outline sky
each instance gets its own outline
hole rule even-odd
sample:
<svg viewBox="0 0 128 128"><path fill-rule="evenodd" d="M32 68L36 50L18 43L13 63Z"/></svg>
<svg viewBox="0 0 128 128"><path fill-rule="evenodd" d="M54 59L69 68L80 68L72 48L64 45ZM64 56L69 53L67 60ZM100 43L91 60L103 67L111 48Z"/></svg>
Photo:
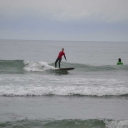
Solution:
<svg viewBox="0 0 128 128"><path fill-rule="evenodd" d="M57 40L78 41L123 41L128 42L128 0L0 0L0 39L11 39L34 40Z"/></svg>

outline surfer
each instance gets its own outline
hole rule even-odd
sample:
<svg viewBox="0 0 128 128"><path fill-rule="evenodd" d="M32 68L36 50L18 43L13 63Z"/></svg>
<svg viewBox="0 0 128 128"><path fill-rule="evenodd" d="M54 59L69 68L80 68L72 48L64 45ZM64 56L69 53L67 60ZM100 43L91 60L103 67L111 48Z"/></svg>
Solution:
<svg viewBox="0 0 128 128"><path fill-rule="evenodd" d="M119 58L117 64L118 65L123 65L123 62L121 62L121 58Z"/></svg>
<svg viewBox="0 0 128 128"><path fill-rule="evenodd" d="M64 52L64 48L63 47L61 51L60 51L58 56L55 62L55 69L57 65L57 61L59 64L59 69L60 67L60 63L62 59L63 54L65 59L67 62L66 57Z"/></svg>

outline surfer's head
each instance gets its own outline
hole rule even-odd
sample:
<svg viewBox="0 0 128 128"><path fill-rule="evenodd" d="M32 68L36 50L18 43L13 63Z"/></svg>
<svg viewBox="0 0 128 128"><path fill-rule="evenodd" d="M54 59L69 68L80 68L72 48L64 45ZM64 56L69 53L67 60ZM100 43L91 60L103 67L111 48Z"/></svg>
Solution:
<svg viewBox="0 0 128 128"><path fill-rule="evenodd" d="M62 48L62 51L64 51L64 48Z"/></svg>
<svg viewBox="0 0 128 128"><path fill-rule="evenodd" d="M119 58L118 61L121 62L121 58Z"/></svg>

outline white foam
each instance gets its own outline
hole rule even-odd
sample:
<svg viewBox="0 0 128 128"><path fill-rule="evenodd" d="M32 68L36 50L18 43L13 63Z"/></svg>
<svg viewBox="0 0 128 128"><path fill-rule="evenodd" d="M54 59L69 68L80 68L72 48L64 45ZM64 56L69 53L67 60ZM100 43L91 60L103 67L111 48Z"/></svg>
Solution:
<svg viewBox="0 0 128 128"><path fill-rule="evenodd" d="M61 77L59 78L55 76L43 75L38 75L19 76L18 78L17 74L15 77L9 75L8 77L0 78L2 79L0 82L0 95L15 96L22 96L33 95L37 96L46 95L60 95L64 96L69 95L76 95L95 96L104 96L115 95L115 96L119 95L123 95L128 94L128 88L124 81L122 81L114 79L98 79L94 78L90 79L80 78L70 78L66 77L66 78Z"/></svg>
<svg viewBox="0 0 128 128"><path fill-rule="evenodd" d="M49 63L41 61L40 62L28 61L24 61L25 66L24 69L26 71L43 71L51 69L55 69L56 68L47 64Z"/></svg>
<svg viewBox="0 0 128 128"><path fill-rule="evenodd" d="M123 120L125 121L105 121L106 125L107 128L128 128L128 120Z"/></svg>

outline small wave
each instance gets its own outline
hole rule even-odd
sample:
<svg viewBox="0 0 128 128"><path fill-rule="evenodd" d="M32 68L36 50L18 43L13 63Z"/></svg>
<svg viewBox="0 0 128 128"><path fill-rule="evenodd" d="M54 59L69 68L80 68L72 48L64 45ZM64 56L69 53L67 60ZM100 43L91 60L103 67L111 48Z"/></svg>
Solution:
<svg viewBox="0 0 128 128"><path fill-rule="evenodd" d="M10 73L8 74L13 73L21 73L33 71L34 72L42 72L48 70L54 70L55 68L47 63L47 62L40 61L38 62L33 61L21 60L0 60L0 73L8 73L6 74Z"/></svg>
<svg viewBox="0 0 128 128"><path fill-rule="evenodd" d="M57 120L31 120L25 119L23 120L16 121L8 122L10 121L6 122L1 122L0 125L1 128L10 127L29 127L33 128L37 127L50 128L68 128L66 127L75 128L127 128L128 126L128 120L117 120L101 119L91 119L85 120L77 119L73 119Z"/></svg>
<svg viewBox="0 0 128 128"><path fill-rule="evenodd" d="M48 64L47 62L41 61L36 61L38 62L34 61L20 60L0 60L0 73L16 73L33 72L40 72L49 71L53 71L55 70L54 63ZM90 72L103 71L101 72L106 71L122 71L120 70L124 71L128 71L128 65L123 65L119 66L115 65L107 65L101 66L103 65L97 66L90 65L75 63L66 63L62 62L61 65L61 67L65 67L63 68L70 67L74 67L77 72Z"/></svg>
<svg viewBox="0 0 128 128"><path fill-rule="evenodd" d="M37 79L35 78L29 78L29 77L21 79L21 78L12 78L12 80L10 79L12 82L14 80L13 84L10 84L10 81L6 80L9 78L3 79L1 81L2 84L5 80L6 81L6 86L5 84L0 86L0 96L49 96L53 95L58 96L96 96L100 97L107 96L127 96L128 94L128 88L126 85L125 81L121 81L113 79L108 79L110 80L104 79L87 79L81 78L77 79L73 78L65 78L59 79L40 76L42 77ZM16 79L18 82L18 84L17 84ZM16 83L16 85L14 85L15 83Z"/></svg>

